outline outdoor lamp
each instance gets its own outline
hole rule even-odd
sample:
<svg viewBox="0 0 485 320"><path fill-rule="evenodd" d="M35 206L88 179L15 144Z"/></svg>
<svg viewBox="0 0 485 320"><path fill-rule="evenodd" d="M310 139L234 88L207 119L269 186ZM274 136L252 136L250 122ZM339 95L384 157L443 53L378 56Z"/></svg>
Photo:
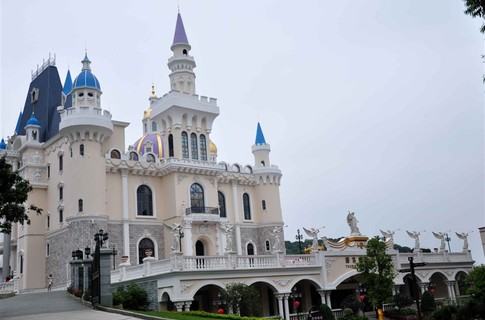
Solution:
<svg viewBox="0 0 485 320"><path fill-rule="evenodd" d="M76 257L76 252L74 249L72 252L72 259L74 260Z"/></svg>
<svg viewBox="0 0 485 320"><path fill-rule="evenodd" d="M86 256L86 258L89 258L91 251L90 247L87 246L84 250L84 252Z"/></svg>

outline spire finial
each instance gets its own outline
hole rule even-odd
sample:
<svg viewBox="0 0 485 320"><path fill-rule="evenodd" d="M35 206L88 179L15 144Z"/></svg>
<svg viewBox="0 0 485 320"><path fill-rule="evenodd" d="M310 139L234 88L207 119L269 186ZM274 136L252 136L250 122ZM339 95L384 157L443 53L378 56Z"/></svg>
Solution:
<svg viewBox="0 0 485 320"><path fill-rule="evenodd" d="M154 83L152 83L151 90L151 98L156 98L156 94L155 87Z"/></svg>
<svg viewBox="0 0 485 320"><path fill-rule="evenodd" d="M90 65L91 61L89 59L87 55L87 49L85 49L85 55L83 60L81 61L83 65L82 70L90 70Z"/></svg>

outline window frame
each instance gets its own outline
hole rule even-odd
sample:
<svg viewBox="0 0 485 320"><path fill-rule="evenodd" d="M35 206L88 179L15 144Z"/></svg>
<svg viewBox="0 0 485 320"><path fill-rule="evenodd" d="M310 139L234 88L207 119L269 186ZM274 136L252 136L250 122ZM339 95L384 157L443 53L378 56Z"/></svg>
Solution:
<svg viewBox="0 0 485 320"><path fill-rule="evenodd" d="M199 148L198 143L198 138L197 136L193 131L190 136L190 141L191 159L194 160L199 160L199 156L198 151Z"/></svg>
<svg viewBox="0 0 485 320"><path fill-rule="evenodd" d="M195 182L190 185L189 190L190 207L191 211L195 208L196 210L199 209L203 211L205 207L205 194L204 187L199 183ZM200 187L200 191L196 191L195 192L194 187ZM202 197L199 198L194 198L193 195L197 195ZM199 205L194 205L194 201L197 201ZM202 213L200 212L195 212L194 210L194 213Z"/></svg>
<svg viewBox="0 0 485 320"><path fill-rule="evenodd" d="M242 196L243 202L243 217L245 221L251 221L252 219L251 206L251 202L249 193L245 192L244 192Z"/></svg>
<svg viewBox="0 0 485 320"><path fill-rule="evenodd" d="M219 213L219 217L222 218L227 218L227 212L226 199L224 194L222 191L218 190L218 197ZM221 206L221 199L223 203L223 206Z"/></svg>
<svg viewBox="0 0 485 320"><path fill-rule="evenodd" d="M199 137L200 158L200 160L205 161L209 160L208 159L207 152L207 139L205 135L203 134L202 133Z"/></svg>
<svg viewBox="0 0 485 320"><path fill-rule="evenodd" d="M136 210L136 217L139 218L156 218L155 201L155 196L153 190L153 188L149 185L145 183L139 185L135 188ZM149 209L151 209L151 215L147 214L140 214L139 208L144 209L139 206L141 206L138 191L140 187L147 187L150 192L151 201L150 201L149 205Z"/></svg>
<svg viewBox="0 0 485 320"><path fill-rule="evenodd" d="M188 135L186 131L182 131L181 136L182 155L182 158L185 159L190 159L190 153L189 140Z"/></svg>

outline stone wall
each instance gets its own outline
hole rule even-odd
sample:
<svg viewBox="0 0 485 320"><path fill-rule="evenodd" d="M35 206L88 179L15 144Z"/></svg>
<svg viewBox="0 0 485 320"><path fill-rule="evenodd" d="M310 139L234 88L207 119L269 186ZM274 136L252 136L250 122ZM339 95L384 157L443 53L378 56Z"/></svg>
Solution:
<svg viewBox="0 0 485 320"><path fill-rule="evenodd" d="M252 242L255 246L257 255L261 255L272 254L275 238L272 232L274 226L269 226L265 227L241 227L241 243L243 255L245 255L247 251L246 246L248 242ZM283 234L281 234L280 249L284 251L284 245ZM270 241L270 251L266 251L265 244L266 239Z"/></svg>
<svg viewBox="0 0 485 320"><path fill-rule="evenodd" d="M164 239L163 235L164 231L164 225L155 225L147 223L148 224L131 224L129 228L130 252L130 261L132 265L138 264L138 244L141 239L146 238L150 238L154 243L156 249L158 246L158 255L154 256L158 259L165 259L164 252Z"/></svg>

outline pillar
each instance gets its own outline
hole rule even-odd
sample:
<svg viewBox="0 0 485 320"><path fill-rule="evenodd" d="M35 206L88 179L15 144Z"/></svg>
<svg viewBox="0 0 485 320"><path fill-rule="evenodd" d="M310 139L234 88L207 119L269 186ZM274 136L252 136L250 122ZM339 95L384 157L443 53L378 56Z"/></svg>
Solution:
<svg viewBox="0 0 485 320"><path fill-rule="evenodd" d="M281 319L284 319L285 316L283 304L283 294L276 294L275 297L277 298L278 302L278 312Z"/></svg>
<svg viewBox="0 0 485 320"><path fill-rule="evenodd" d="M331 291L327 291L325 292L326 296L326 299L325 299L329 308L332 309L331 298Z"/></svg>
<svg viewBox="0 0 485 320"><path fill-rule="evenodd" d="M427 292L427 290L429 286L429 282L422 282L418 284L420 288L420 293L423 294L426 290Z"/></svg>
<svg viewBox="0 0 485 320"><path fill-rule="evenodd" d="M191 303L192 305L192 300L187 300L189 301L184 301L184 311L188 311L186 312L190 311Z"/></svg>
<svg viewBox="0 0 485 320"><path fill-rule="evenodd" d="M100 251L100 304L106 306L112 306L112 300L111 279L111 256L113 252L112 249L105 248L101 248Z"/></svg>
<svg viewBox="0 0 485 320"><path fill-rule="evenodd" d="M11 234L9 233L3 233L3 267L2 276L0 279L0 283L5 282L6 278L9 274L10 264L10 258L11 252L10 254L11 246Z"/></svg>
<svg viewBox="0 0 485 320"><path fill-rule="evenodd" d="M448 296L451 302L454 303L456 302L456 298L454 290L454 281L447 281L446 284L447 284L448 292Z"/></svg>
<svg viewBox="0 0 485 320"><path fill-rule="evenodd" d="M183 248L182 248L184 255L189 256L193 256L193 250L192 229L192 222L190 221L185 221L183 227L184 229Z"/></svg>
<svg viewBox="0 0 485 320"><path fill-rule="evenodd" d="M177 312L181 312L185 310L184 309L185 302L183 301L179 302L174 302L175 307L177 311Z"/></svg>
<svg viewBox="0 0 485 320"><path fill-rule="evenodd" d="M288 293L283 295L284 311L284 318L285 320L289 320L290 319L289 306L289 296L290 294Z"/></svg>
<svg viewBox="0 0 485 320"><path fill-rule="evenodd" d="M236 236L236 249L237 255L242 255L241 234L240 226L239 224L241 220L240 212L239 207L239 198L240 198L238 194L237 182L233 181L232 184L232 199L233 209L232 211L234 215L235 226Z"/></svg>
<svg viewBox="0 0 485 320"><path fill-rule="evenodd" d="M324 290L317 290L317 291L320 296L321 302L319 303L323 304L327 304L326 298L326 294Z"/></svg>
<svg viewBox="0 0 485 320"><path fill-rule="evenodd" d="M126 170L122 170L121 174L122 180L122 203L123 225L123 256L128 256L128 263L130 260L129 231L129 222L128 224L129 217L129 213L128 200L129 196L128 191L128 173Z"/></svg>

